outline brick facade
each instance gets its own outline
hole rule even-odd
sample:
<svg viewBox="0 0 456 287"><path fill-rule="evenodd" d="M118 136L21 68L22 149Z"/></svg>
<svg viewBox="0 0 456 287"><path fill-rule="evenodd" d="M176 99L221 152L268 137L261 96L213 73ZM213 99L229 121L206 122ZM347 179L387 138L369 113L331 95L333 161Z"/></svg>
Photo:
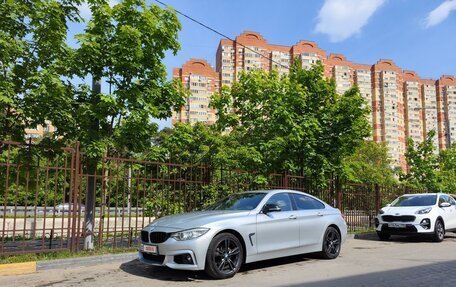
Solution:
<svg viewBox="0 0 456 287"><path fill-rule="evenodd" d="M303 68L308 69L320 60L325 68L325 77L335 78L337 91L342 94L354 85L358 86L372 112L368 119L372 126L372 139L377 142L386 142L394 166L406 170L405 154L407 137L421 142L430 130L436 130L435 146L440 150L448 148L450 144L456 142L456 76L443 75L439 80L422 79L413 71L402 70L393 61L382 59L374 64L359 64L348 61L344 55L334 54L329 55L314 42L302 40L291 46L269 44L258 32L245 31L233 41L225 39L221 40L216 53L216 68L212 68L205 60L192 59L181 68L174 70L174 77L180 78L186 87L190 89L194 95L187 100L187 105L178 113L173 114L172 122L194 122L201 121L210 124L216 122L215 111L207 107L210 95L224 85L230 86L239 76L241 72L258 69L268 70L277 69L280 74L288 74L288 69L297 57L301 60ZM194 88L191 74L196 82L196 76L206 78L206 87ZM204 100L195 100L204 94Z"/></svg>

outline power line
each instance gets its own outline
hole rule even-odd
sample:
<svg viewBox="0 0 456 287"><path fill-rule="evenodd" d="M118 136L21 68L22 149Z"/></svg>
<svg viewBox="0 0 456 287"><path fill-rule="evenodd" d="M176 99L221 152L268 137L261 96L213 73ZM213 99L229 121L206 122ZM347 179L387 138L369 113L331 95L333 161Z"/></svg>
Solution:
<svg viewBox="0 0 456 287"><path fill-rule="evenodd" d="M166 7L172 8L177 13L188 19L209 30L217 34L222 37L232 41L233 42L238 44L248 50L254 53L259 55L259 56L264 58L278 65L282 68L289 69L289 67L285 66L269 57L266 56L236 41L226 35L207 25L182 12L166 4L159 0L154 0L157 2L162 5Z"/></svg>

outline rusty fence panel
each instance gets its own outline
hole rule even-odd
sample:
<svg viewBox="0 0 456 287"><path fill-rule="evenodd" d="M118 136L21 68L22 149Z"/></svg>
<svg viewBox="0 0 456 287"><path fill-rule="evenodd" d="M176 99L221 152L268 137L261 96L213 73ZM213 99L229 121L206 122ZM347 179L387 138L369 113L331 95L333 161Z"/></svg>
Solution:
<svg viewBox="0 0 456 287"><path fill-rule="evenodd" d="M33 145L29 142L28 144L0 141L0 225L2 229L0 235L0 254L4 255L31 252L35 253L70 249L72 218L74 213L67 203L71 203L74 192L74 175L75 153L74 149L68 148L58 149L57 153L46 147Z"/></svg>
<svg viewBox="0 0 456 287"><path fill-rule="evenodd" d="M83 167L80 177L80 202L87 210L89 201L94 203L92 207L95 211L92 216L94 227L93 234L96 247L108 246L113 247L134 247L137 243L137 238L142 228L158 217L195 210L204 205L209 170L203 166L197 166L146 161L112 157L103 157L95 174L87 174ZM93 182L95 191L93 200L89 200L87 191L89 182ZM81 228L80 238L87 236L85 228Z"/></svg>
<svg viewBox="0 0 456 287"><path fill-rule="evenodd" d="M105 247L124 248L135 247L141 229L158 217L201 209L234 192L263 189L291 189L309 193L340 209L344 213L350 231L371 230L374 225L374 218L379 208L405 193L414 193L427 191L401 187L346 183L336 179L323 182L303 176L284 173L275 173L268 175L252 172L200 165L166 163L106 156L99 159L94 172L88 172L88 160L80 150L79 142L72 148L52 148L39 145L0 141L0 255L68 250L76 252L84 248L84 240L91 237L95 248ZM93 230L86 227L88 222L93 222ZM90 199L89 190L94 190Z"/></svg>

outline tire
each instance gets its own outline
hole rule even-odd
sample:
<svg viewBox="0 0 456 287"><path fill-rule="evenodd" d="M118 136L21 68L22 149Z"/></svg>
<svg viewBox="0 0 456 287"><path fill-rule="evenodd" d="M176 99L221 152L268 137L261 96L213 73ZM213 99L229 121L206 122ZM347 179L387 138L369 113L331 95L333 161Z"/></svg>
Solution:
<svg viewBox="0 0 456 287"><path fill-rule="evenodd" d="M444 224L441 219L437 219L434 228L433 241L436 242L443 242L445 233Z"/></svg>
<svg viewBox="0 0 456 287"><path fill-rule="evenodd" d="M242 244L237 237L230 233L221 233L213 238L209 246L206 258L205 272L211 277L215 279L224 279L232 277L238 272L244 260L244 252Z"/></svg>
<svg viewBox="0 0 456 287"><path fill-rule="evenodd" d="M391 236L391 234L383 232L377 232L377 234L380 240L385 241L389 240Z"/></svg>
<svg viewBox="0 0 456 287"><path fill-rule="evenodd" d="M333 259L337 258L340 252L341 248L341 237L338 231L338 230L333 227L329 226L325 232L323 240L322 250L320 254L323 259Z"/></svg>

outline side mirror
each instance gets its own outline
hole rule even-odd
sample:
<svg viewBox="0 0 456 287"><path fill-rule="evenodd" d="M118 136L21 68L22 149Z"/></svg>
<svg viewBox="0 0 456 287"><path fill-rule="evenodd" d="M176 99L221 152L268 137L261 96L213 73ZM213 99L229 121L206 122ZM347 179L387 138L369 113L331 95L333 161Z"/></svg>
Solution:
<svg viewBox="0 0 456 287"><path fill-rule="evenodd" d="M446 207L450 207L451 205L451 204L447 202L443 202L439 204L439 207L445 208Z"/></svg>
<svg viewBox="0 0 456 287"><path fill-rule="evenodd" d="M263 208L262 209L262 213L267 214L271 212L276 212L281 211L281 209L278 205L274 204L265 204Z"/></svg>
<svg viewBox="0 0 456 287"><path fill-rule="evenodd" d="M390 207L392 205L390 204L386 204L386 207Z"/></svg>

